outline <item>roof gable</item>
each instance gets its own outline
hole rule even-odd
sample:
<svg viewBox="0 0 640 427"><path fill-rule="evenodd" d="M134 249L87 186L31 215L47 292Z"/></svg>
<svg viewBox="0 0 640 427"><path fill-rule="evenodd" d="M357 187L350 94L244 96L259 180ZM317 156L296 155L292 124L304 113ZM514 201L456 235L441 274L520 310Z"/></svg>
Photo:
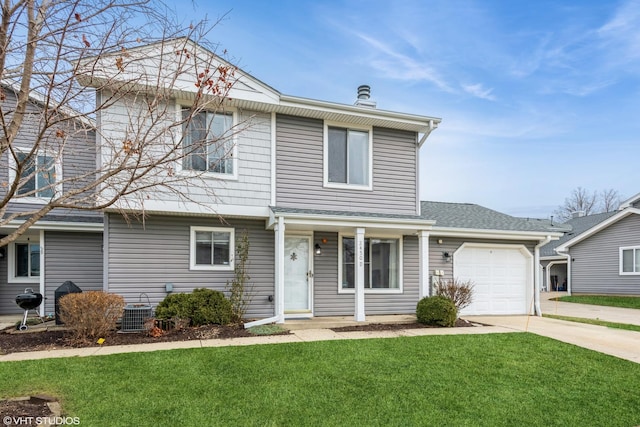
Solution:
<svg viewBox="0 0 640 427"><path fill-rule="evenodd" d="M556 252L566 252L568 248L575 245L580 242L585 240L604 229L628 216L640 214L640 209L632 208L627 208L620 211L609 213L610 215L600 222L594 225L583 232L559 245L555 249Z"/></svg>

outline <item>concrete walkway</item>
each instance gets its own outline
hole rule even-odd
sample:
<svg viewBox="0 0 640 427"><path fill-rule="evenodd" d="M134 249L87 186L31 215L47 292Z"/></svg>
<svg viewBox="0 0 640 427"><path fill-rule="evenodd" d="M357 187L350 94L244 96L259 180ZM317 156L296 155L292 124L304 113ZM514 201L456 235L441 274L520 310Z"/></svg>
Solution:
<svg viewBox="0 0 640 427"><path fill-rule="evenodd" d="M222 347L226 346L268 344L329 340L377 338L386 338L404 336L499 333L510 332L530 332L635 362L640 364L640 332L629 331L533 316L470 316L464 318L491 326L472 328L412 329L396 331L359 332L334 332L329 328L354 324L351 318L317 318L309 320L291 321L284 325L292 330L290 335L248 337L244 338L158 343L122 346L110 346L17 353L0 356L0 362L62 357L104 355L127 352L143 352L187 348ZM551 292L543 294L541 305L543 313L586 318L595 318L619 323L640 324L640 310L595 306L571 303L562 303L548 300L562 293ZM410 316L367 316L368 323L403 322L412 321L416 317ZM14 324L16 319L0 319L0 328Z"/></svg>
<svg viewBox="0 0 640 427"><path fill-rule="evenodd" d="M596 319L617 323L640 325L640 310L627 308L610 307L593 305L572 303L555 301L551 300L553 298L566 295L566 292L549 292L541 294L541 309L544 314L550 314L581 318Z"/></svg>

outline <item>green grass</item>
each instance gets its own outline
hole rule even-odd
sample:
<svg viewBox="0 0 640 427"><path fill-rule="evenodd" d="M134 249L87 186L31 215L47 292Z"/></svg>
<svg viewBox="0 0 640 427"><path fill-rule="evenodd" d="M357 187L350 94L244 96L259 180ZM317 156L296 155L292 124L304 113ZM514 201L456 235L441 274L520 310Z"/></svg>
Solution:
<svg viewBox="0 0 640 427"><path fill-rule="evenodd" d="M588 295L576 295L572 296L564 296L557 298L558 301L595 305L618 307L627 308L640 309L640 297L628 296L610 296Z"/></svg>
<svg viewBox="0 0 640 427"><path fill-rule="evenodd" d="M597 319L581 318L549 314L543 314L543 317L545 317L568 321L576 322L609 327L612 328L636 331L640 332L640 326L638 325L618 323L605 321Z"/></svg>
<svg viewBox="0 0 640 427"><path fill-rule="evenodd" d="M589 425L628 426L640 424L640 365L528 333L502 334L412 337L385 339L351 340L197 349L121 354L107 356L0 363L0 396L14 396L43 392L60 396L67 415L79 417L82 426L355 426L585 426Z"/></svg>
<svg viewBox="0 0 640 427"><path fill-rule="evenodd" d="M271 324L266 325L261 325L252 327L247 330L254 335L261 335L259 336L268 335L280 334L287 331L286 329L279 325Z"/></svg>

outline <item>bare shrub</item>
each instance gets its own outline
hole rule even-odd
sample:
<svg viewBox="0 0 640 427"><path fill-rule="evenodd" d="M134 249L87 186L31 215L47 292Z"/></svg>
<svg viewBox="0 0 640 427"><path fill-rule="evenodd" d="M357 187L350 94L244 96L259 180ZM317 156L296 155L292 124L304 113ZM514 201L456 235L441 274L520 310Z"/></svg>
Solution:
<svg viewBox="0 0 640 427"><path fill-rule="evenodd" d="M116 327L116 321L122 316L125 303L124 298L119 295L107 293L100 291L91 291L80 293L72 293L64 296L59 300L60 306L60 318L73 333L73 340L80 343L87 343L92 341L105 335Z"/></svg>
<svg viewBox="0 0 640 427"><path fill-rule="evenodd" d="M473 291L474 283L471 281L462 281L456 278L449 281L440 281L435 285L434 294L444 296L452 300L456 308L458 315L462 309L470 305L473 299Z"/></svg>

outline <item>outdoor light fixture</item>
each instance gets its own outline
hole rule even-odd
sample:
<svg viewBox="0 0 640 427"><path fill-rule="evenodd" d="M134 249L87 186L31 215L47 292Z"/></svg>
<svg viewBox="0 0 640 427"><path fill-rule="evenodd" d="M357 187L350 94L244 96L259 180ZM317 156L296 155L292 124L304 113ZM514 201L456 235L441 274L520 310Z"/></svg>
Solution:
<svg viewBox="0 0 640 427"><path fill-rule="evenodd" d="M322 255L322 249L319 244L316 243L314 249L315 247L315 255L320 256L318 255Z"/></svg>
<svg viewBox="0 0 640 427"><path fill-rule="evenodd" d="M451 260L452 254L449 252L444 252L442 253L444 261L446 262L450 262Z"/></svg>
<svg viewBox="0 0 640 427"><path fill-rule="evenodd" d="M5 253L6 247L0 247L0 259L3 259L5 257Z"/></svg>

